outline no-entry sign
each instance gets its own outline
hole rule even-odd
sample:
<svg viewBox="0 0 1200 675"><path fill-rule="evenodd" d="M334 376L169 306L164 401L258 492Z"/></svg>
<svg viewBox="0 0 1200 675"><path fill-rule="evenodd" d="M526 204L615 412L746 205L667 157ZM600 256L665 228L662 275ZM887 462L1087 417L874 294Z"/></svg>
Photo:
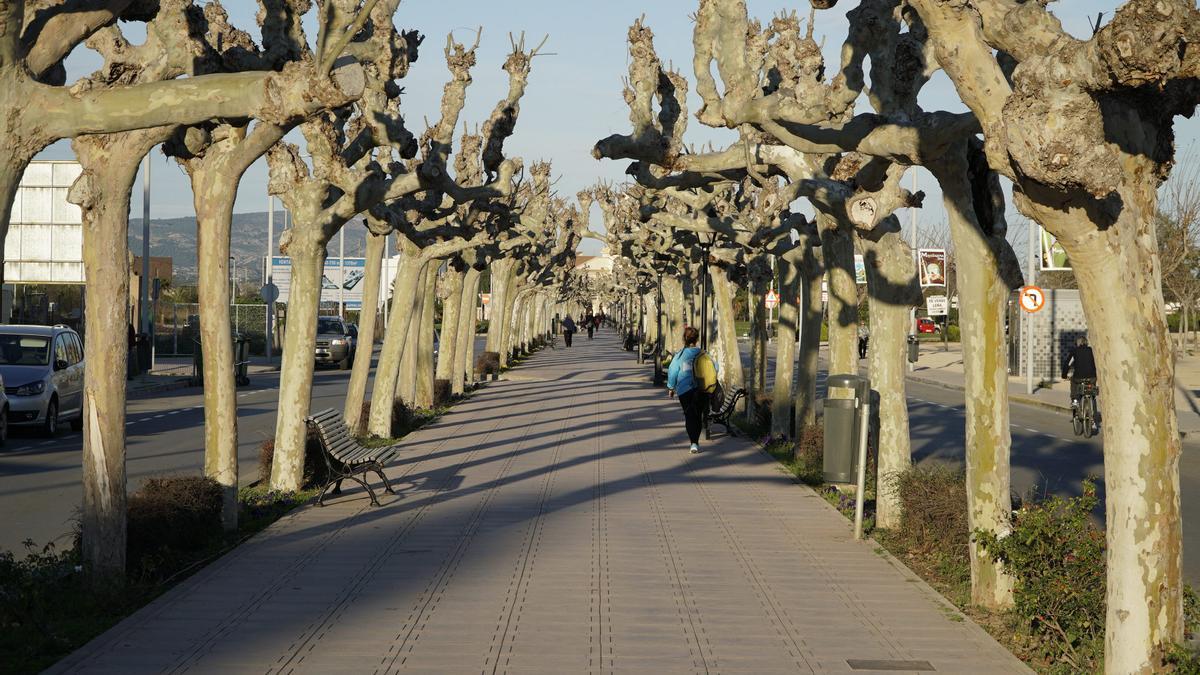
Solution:
<svg viewBox="0 0 1200 675"><path fill-rule="evenodd" d="M1045 307L1046 297L1044 292L1040 287L1034 286L1026 286L1021 289L1019 301L1022 309L1029 313L1034 313Z"/></svg>
<svg viewBox="0 0 1200 675"><path fill-rule="evenodd" d="M482 305L490 305L490 293L480 293L480 297Z"/></svg>

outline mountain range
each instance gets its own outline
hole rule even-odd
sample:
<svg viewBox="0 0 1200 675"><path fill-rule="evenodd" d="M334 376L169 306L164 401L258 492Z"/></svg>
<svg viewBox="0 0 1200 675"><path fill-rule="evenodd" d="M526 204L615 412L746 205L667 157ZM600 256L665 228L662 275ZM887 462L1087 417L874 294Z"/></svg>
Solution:
<svg viewBox="0 0 1200 675"><path fill-rule="evenodd" d="M162 219L151 217L150 222L150 253L152 257L163 256L173 258L174 284L193 284L197 278L196 221L194 217ZM261 262L266 253L268 229L268 212L234 213L231 240L231 254L235 259L238 277L253 282L261 279ZM365 254L366 228L356 222L345 227L345 257L361 257ZM128 236L130 251L139 256L142 249L142 218L130 218ZM283 212L277 212L275 219L274 255L278 255L279 236L284 231ZM330 256L339 256L339 239L336 235L327 250Z"/></svg>

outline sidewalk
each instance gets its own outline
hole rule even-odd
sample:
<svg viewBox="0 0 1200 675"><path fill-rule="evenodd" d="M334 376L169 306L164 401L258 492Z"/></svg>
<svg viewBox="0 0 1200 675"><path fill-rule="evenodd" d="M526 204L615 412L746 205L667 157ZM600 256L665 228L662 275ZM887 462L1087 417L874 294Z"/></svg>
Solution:
<svg viewBox="0 0 1200 675"><path fill-rule="evenodd" d="M907 377L913 380L959 390L963 388L963 359L960 343L949 343L945 350L941 342L922 342L920 356L915 368ZM1176 365L1176 405L1180 434L1185 437L1200 435L1200 401L1196 398L1200 391L1200 357L1183 355L1178 358ZM1012 401L1038 406L1066 413L1070 413L1070 396L1069 381L1056 382L1049 386L1035 389L1032 395L1027 393L1027 384L1024 377L1009 377L1009 396ZM822 344L823 357L826 352L826 345ZM1103 408L1103 391L1099 397Z"/></svg>
<svg viewBox="0 0 1200 675"><path fill-rule="evenodd" d="M688 456L678 404L647 384L650 375L604 329L595 341L578 340L573 348L544 351L406 439L388 474L401 493L374 510L358 489L293 513L153 602L49 671L133 673L189 670L203 672L649 673L942 672L1029 672L1021 663L872 541L853 542L849 523L813 491L792 481L766 454L742 439L723 438L705 444L701 455Z"/></svg>

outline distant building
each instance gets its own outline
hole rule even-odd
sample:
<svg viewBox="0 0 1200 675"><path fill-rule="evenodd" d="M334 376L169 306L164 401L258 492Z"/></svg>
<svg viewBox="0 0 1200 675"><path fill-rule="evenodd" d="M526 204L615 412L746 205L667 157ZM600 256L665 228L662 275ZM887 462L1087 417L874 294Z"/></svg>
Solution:
<svg viewBox="0 0 1200 675"><path fill-rule="evenodd" d="M173 257L167 256L150 256L150 278L168 282L173 282ZM136 277L140 277L142 270L142 258L134 255L131 272Z"/></svg>
<svg viewBox="0 0 1200 675"><path fill-rule="evenodd" d="M607 246L603 248L598 256L576 255L575 269L583 271L589 274L612 273L614 265L614 259L610 254Z"/></svg>

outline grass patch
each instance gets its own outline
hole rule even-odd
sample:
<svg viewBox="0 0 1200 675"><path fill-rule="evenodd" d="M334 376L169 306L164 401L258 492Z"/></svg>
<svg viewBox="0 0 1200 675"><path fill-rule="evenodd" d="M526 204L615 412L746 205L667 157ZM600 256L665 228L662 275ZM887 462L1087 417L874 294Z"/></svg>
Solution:
<svg viewBox="0 0 1200 675"><path fill-rule="evenodd" d="M84 572L76 543L62 550L51 544L40 547L26 540L24 555L0 551L0 655L0 673L25 673L41 671L77 649L208 564L316 496L317 490L283 493L248 487L239 492L240 514L238 531L227 534L220 531L219 508L213 511L206 506L207 478L151 478L152 487L130 496L131 507L139 499L142 516L131 510L128 580L124 586L98 590L92 587ZM189 522L207 513L211 518L205 523L188 522L191 531L180 528L168 545L150 546L146 537L135 548L135 527L148 534L173 517ZM167 498L182 498L189 506L167 505Z"/></svg>

